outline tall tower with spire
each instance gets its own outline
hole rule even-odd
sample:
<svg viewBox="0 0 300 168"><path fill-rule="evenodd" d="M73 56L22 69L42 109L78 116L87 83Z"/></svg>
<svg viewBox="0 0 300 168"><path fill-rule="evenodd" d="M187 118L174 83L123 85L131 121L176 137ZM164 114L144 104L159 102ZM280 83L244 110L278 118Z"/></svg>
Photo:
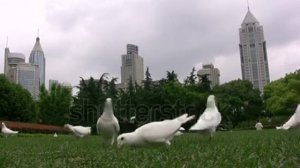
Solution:
<svg viewBox="0 0 300 168"><path fill-rule="evenodd" d="M239 29L240 44L239 45L242 75L242 79L251 81L254 87L258 89L262 92L265 85L266 85L270 82L269 73L266 42L264 38L264 34L263 27L251 12L248 4L248 10L246 15Z"/></svg>
<svg viewBox="0 0 300 168"><path fill-rule="evenodd" d="M40 86L45 84L45 60L44 53L41 46L40 41L40 40L39 36L37 36L35 44L32 50L29 58L29 62L34 65L37 65L39 70L39 84Z"/></svg>

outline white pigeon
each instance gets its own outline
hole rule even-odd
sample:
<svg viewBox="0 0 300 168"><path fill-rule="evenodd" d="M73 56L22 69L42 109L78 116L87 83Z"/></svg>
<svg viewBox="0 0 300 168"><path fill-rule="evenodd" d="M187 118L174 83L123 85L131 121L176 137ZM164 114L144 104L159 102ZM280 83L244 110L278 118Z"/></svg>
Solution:
<svg viewBox="0 0 300 168"><path fill-rule="evenodd" d="M53 136L55 138L59 137L58 136L56 132L55 133Z"/></svg>
<svg viewBox="0 0 300 168"><path fill-rule="evenodd" d="M111 98L107 98L105 103L104 110L102 114L99 118L96 125L97 129L97 133L102 135L106 138L111 138L111 145L113 145L114 141L120 130L118 120L114 115Z"/></svg>
<svg viewBox="0 0 300 168"><path fill-rule="evenodd" d="M91 134L91 127L75 126L73 126L69 124L65 124L64 127L67 130L73 133L76 137L81 138L82 138L86 136Z"/></svg>
<svg viewBox="0 0 300 168"><path fill-rule="evenodd" d="M170 140L172 140L175 135L179 130L182 124L186 123L194 118L194 116L189 116L188 118L188 114L184 114L172 120L170 120L158 121L149 123L142 126L138 128L133 132L129 133L126 133L119 135L117 139L118 147L120 147L124 145L133 146L144 145L150 143L164 143L168 145L171 145Z"/></svg>
<svg viewBox="0 0 300 168"><path fill-rule="evenodd" d="M262 130L263 128L263 126L261 122L259 120L255 125L256 130Z"/></svg>
<svg viewBox="0 0 300 168"><path fill-rule="evenodd" d="M1 131L5 137L12 135L18 134L18 131L14 131L6 127L5 123L3 122L2 121L2 126Z"/></svg>
<svg viewBox="0 0 300 168"><path fill-rule="evenodd" d="M299 125L300 125L300 104L298 104L298 105L295 112L291 117L286 123L279 127L276 127L277 130L284 129L282 130L287 130L293 127L295 127Z"/></svg>
<svg viewBox="0 0 300 168"><path fill-rule="evenodd" d="M185 130L183 127L179 127L181 128L175 133L175 136L178 136L182 135Z"/></svg>
<svg viewBox="0 0 300 168"><path fill-rule="evenodd" d="M198 120L189 130L194 131L205 130L209 132L210 134L210 138L212 138L213 134L216 130L217 127L220 123L222 118L215 103L215 97L214 95L210 95L207 100L207 105L205 110L201 115Z"/></svg>

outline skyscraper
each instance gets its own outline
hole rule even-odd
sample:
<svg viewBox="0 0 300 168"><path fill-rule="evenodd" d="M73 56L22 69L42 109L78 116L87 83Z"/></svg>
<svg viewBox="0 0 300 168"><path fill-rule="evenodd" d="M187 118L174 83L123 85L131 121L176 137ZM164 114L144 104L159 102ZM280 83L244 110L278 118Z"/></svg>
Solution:
<svg viewBox="0 0 300 168"><path fill-rule="evenodd" d="M262 92L265 85L266 85L270 82L269 73L267 54L266 46L266 42L264 38L263 26L259 22L254 16L249 9L239 29L240 42L239 46L241 63L242 75L243 80L247 80L251 81L254 87L258 89Z"/></svg>
<svg viewBox="0 0 300 168"><path fill-rule="evenodd" d="M127 54L123 55L122 56L121 76L121 82L124 88L125 87L126 88L127 87L130 80L131 78L133 83L138 83L136 84L141 85L144 78L144 70L143 59L142 57L138 55L138 46L131 44L127 44Z"/></svg>
<svg viewBox="0 0 300 168"><path fill-rule="evenodd" d="M203 65L202 69L201 69L196 73L201 76L204 75L209 75L207 76L209 81L210 81L210 84L211 88L215 86L220 84L220 72L218 68L215 68L213 64L205 64L207 65Z"/></svg>
<svg viewBox="0 0 300 168"><path fill-rule="evenodd" d="M39 69L39 85L41 85L45 84L45 60L44 53L41 46L40 42L40 38L38 36L36 39L36 42L32 50L29 58L29 62L34 65L37 65Z"/></svg>

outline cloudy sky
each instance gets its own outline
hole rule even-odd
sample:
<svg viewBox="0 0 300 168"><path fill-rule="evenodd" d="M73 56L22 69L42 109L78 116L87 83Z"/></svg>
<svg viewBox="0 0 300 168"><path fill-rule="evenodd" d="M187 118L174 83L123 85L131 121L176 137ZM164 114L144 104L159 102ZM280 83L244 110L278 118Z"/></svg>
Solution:
<svg viewBox="0 0 300 168"><path fill-rule="evenodd" d="M121 55L126 53L126 44L130 43L139 45L139 53L144 59L144 67L149 66L153 79L159 79L165 76L167 70L174 70L181 78L185 78L190 72L194 65L198 70L205 63L213 63L221 72L221 83L235 79L241 78L240 60L238 47L239 39L238 29L247 11L247 0L241 0L101 0L0 0L0 47L2 51L0 55L0 73L3 73L4 51L8 35L8 46L12 52L20 52L25 54L27 61L34 44L38 29L46 59L46 84L51 79L56 79L62 82L69 82L73 85L77 85L80 76L87 77L91 76L98 78L102 73L107 72L112 76L120 78ZM300 64L300 1L292 0L250 0L250 8L252 12L264 27L264 32L267 46L271 80L275 80L299 68Z"/></svg>

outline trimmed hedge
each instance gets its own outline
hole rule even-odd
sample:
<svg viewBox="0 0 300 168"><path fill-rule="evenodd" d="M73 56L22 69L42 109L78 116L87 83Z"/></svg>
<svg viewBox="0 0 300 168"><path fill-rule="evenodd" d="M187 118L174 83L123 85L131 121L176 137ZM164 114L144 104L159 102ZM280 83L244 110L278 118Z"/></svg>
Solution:
<svg viewBox="0 0 300 168"><path fill-rule="evenodd" d="M47 125L32 123L17 122L11 121L0 121L0 123L3 122L4 122L7 127L13 130L18 131L22 133L57 133L67 133L62 126Z"/></svg>

